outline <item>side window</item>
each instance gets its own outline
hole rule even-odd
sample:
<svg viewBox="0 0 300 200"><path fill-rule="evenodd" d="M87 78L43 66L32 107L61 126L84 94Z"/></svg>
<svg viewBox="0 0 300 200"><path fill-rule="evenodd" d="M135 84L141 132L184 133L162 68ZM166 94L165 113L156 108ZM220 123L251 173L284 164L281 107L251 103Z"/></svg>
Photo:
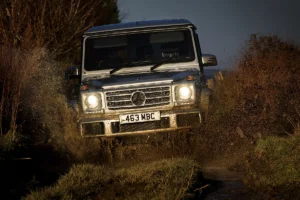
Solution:
<svg viewBox="0 0 300 200"><path fill-rule="evenodd" d="M196 44L197 53L198 59L199 64L201 73L203 73L202 59L202 55L200 45L198 34L194 31L194 36Z"/></svg>

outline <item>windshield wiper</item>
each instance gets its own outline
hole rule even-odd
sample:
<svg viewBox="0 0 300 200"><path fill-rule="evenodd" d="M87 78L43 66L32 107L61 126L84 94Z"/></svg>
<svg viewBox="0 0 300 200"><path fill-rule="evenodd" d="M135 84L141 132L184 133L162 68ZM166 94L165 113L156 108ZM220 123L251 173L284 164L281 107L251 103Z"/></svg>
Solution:
<svg viewBox="0 0 300 200"><path fill-rule="evenodd" d="M153 71L164 64L169 63L171 61L177 61L180 59L177 57L170 57L166 59L165 59L151 67L150 69L151 73Z"/></svg>
<svg viewBox="0 0 300 200"><path fill-rule="evenodd" d="M124 68L131 66L133 64L131 62L127 62L125 65L115 68L110 71L110 74L113 74L118 71Z"/></svg>
<svg viewBox="0 0 300 200"><path fill-rule="evenodd" d="M124 66L116 68L115 68L110 71L110 74L112 74L124 68Z"/></svg>
<svg viewBox="0 0 300 200"><path fill-rule="evenodd" d="M148 62L152 62L150 61L146 60L148 61L138 61L128 62L124 65L120 67L114 69L110 71L110 74L113 74L118 71L124 68L139 64L144 65L150 63Z"/></svg>

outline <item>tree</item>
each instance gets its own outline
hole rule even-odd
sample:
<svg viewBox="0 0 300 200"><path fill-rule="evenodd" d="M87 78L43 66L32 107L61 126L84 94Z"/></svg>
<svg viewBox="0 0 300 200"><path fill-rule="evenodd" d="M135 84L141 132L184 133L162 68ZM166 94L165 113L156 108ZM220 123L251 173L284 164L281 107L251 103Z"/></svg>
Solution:
<svg viewBox="0 0 300 200"><path fill-rule="evenodd" d="M31 0L2 0L0 3L0 44L8 43L17 46L22 45L28 48L32 48L35 45L45 46L51 53L58 57L62 57L71 56L76 48L80 45L80 38L83 32L89 28L96 25L101 25L119 22L119 12L116 0Z"/></svg>

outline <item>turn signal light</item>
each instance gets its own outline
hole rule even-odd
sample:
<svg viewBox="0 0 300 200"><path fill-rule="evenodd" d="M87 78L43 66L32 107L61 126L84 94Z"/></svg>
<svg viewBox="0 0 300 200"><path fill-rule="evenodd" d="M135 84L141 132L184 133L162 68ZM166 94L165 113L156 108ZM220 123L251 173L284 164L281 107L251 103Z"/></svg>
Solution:
<svg viewBox="0 0 300 200"><path fill-rule="evenodd" d="M87 85L82 85L81 87L81 91L84 91L89 89Z"/></svg>
<svg viewBox="0 0 300 200"><path fill-rule="evenodd" d="M187 76L186 79L187 80L191 81L196 79L193 77L195 76Z"/></svg>

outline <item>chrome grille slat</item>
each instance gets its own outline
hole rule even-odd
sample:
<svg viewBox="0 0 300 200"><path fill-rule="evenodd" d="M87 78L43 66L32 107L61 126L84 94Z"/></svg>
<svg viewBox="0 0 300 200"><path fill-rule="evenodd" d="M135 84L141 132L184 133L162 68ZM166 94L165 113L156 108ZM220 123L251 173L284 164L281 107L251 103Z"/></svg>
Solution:
<svg viewBox="0 0 300 200"><path fill-rule="evenodd" d="M129 99L127 100L121 100L117 101L119 100L113 101L109 101L109 103L113 103L122 102L129 102L127 101L131 102L131 100Z"/></svg>
<svg viewBox="0 0 300 200"><path fill-rule="evenodd" d="M164 98L165 97L166 98L170 96L158 96L156 97L152 97L150 98L146 97L146 99L155 99Z"/></svg>
<svg viewBox="0 0 300 200"><path fill-rule="evenodd" d="M126 107L122 107L121 109L130 109L145 108L154 107L158 106L169 105L169 103L163 103L161 104L152 104L141 106L136 106ZM110 110L120 110L120 109L120 107L111 107Z"/></svg>
<svg viewBox="0 0 300 200"><path fill-rule="evenodd" d="M109 97L120 97L127 96L131 96L132 93L125 93L123 94L118 94L108 95L105 96Z"/></svg>
<svg viewBox="0 0 300 200"><path fill-rule="evenodd" d="M153 100L163 98L167 98L170 96L160 96L158 97L152 97L150 98L146 97L146 100ZM131 102L130 98L123 100L109 100L110 103L117 102L129 102L127 101Z"/></svg>
<svg viewBox="0 0 300 200"><path fill-rule="evenodd" d="M118 110L127 109L142 108L153 107L158 106L169 105L171 100L170 93L171 95L170 87L164 87L152 87L136 89L131 89L119 91L105 92L106 96L107 106L109 110ZM131 100L131 96L136 92L143 92L145 95L145 103L142 105L137 106L132 103Z"/></svg>

